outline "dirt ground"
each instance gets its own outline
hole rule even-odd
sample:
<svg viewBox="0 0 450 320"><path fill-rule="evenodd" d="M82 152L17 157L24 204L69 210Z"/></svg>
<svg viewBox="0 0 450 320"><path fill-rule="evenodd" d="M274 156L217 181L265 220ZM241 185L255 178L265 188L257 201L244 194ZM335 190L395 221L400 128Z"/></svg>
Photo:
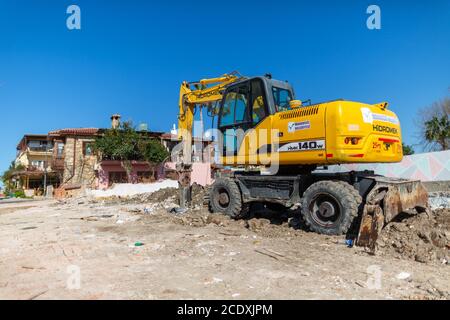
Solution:
<svg viewBox="0 0 450 320"><path fill-rule="evenodd" d="M407 216L385 228L380 238L377 254L373 255L358 247L348 248L344 243L344 236L339 237L320 235L306 231L294 215L255 211L249 219L236 221L220 215L209 213L202 205L202 191L197 189L194 195L195 208L180 216L167 212L176 202L176 191L169 189L131 199L118 198L99 200L82 198L65 201L36 201L13 204L0 204L0 299L450 299L450 269L448 264L450 244L450 210L436 210L429 219L426 215Z"/></svg>

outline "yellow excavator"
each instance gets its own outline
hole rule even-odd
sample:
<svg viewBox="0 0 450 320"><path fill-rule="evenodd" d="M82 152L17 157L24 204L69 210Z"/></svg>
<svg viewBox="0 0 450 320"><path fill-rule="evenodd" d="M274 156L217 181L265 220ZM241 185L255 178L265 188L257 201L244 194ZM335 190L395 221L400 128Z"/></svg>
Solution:
<svg viewBox="0 0 450 320"><path fill-rule="evenodd" d="M314 104L296 100L293 88L287 81L274 80L270 74L257 77L245 77L235 72L220 77L181 83L179 102L178 133L183 145L181 157L177 165L180 189L180 204L183 209L190 202L192 140L194 117L197 109L207 108L209 116L217 117L216 149L219 153L219 162L226 170L217 172L214 183L210 186L208 200L211 211L239 218L247 215L253 203L262 203L272 208L299 208L306 224L312 231L330 235L349 234L350 230L355 230L356 244L374 248L376 240L383 226L394 219L399 213L414 209L418 212L428 211L428 194L420 181L397 179L375 175L373 171L330 173L318 170L327 166L351 163L394 163L403 159L400 123L396 114L388 109L388 103L369 104L342 100L336 100Z"/></svg>

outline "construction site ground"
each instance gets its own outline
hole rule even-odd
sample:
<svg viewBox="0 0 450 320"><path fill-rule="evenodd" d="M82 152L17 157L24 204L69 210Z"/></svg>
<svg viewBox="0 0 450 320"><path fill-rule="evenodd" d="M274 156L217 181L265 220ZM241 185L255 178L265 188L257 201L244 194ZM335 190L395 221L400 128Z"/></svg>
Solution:
<svg viewBox="0 0 450 320"><path fill-rule="evenodd" d="M424 215L404 216L402 220L390 224L382 232L375 255L361 247L348 248L344 242L346 236L327 236L308 232L294 213L282 213L256 209L248 219L236 220L210 212L201 205L203 195L200 187L194 194L194 208L187 213L178 215L167 211L176 204L176 189L160 190L152 194L123 199L119 198L95 199L83 197L61 201L47 200L0 204L0 299L450 299L450 268L448 263L450 240L450 209L434 210L431 217Z"/></svg>

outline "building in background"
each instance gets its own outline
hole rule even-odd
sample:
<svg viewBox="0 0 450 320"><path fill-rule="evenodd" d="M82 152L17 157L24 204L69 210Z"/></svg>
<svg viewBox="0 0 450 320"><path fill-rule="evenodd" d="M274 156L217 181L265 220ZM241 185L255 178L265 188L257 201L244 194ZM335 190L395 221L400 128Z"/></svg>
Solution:
<svg viewBox="0 0 450 320"><path fill-rule="evenodd" d="M15 162L15 166L20 169L14 174L13 179L17 188L23 189L27 196L38 195L42 195L44 191L44 185L51 185L56 188L61 183L61 178L51 165L52 164L53 146L47 135L37 134L25 134L17 146L17 152Z"/></svg>
<svg viewBox="0 0 450 320"><path fill-rule="evenodd" d="M95 167L98 161L97 156L93 151L92 144L97 136L100 134L100 129L94 128L69 128L65 129L55 130L48 133L48 137L53 145L52 160L52 168L58 173L61 178L61 187L68 191L84 188L96 188L96 176Z"/></svg>
<svg viewBox="0 0 450 320"><path fill-rule="evenodd" d="M103 158L93 150L93 142L106 131L106 129L96 128L67 128L50 131L47 135L24 135L17 148L16 167L20 165L24 168L16 174L17 188L23 189L28 196L42 195L45 189L44 185L51 186L58 197L68 197L76 195L86 189L105 189L116 183L143 183L152 182L153 178L164 178L168 176L176 178L175 165L176 159L169 158L156 168L151 168L146 161L131 161L132 169L129 182L125 170L122 165L121 161ZM193 182L205 185L210 183L212 178L210 163L213 162L214 149L211 145L211 141L193 138ZM182 150L177 136L174 132L169 133L149 131L146 123L138 126L138 132L151 138L158 139L170 153ZM111 128L120 128L120 115L116 114L111 117Z"/></svg>

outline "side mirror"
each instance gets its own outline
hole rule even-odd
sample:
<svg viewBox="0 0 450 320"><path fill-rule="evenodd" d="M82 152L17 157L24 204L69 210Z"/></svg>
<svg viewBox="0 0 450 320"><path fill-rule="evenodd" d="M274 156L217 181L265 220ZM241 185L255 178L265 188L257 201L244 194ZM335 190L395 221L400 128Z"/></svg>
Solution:
<svg viewBox="0 0 450 320"><path fill-rule="evenodd" d="M302 106L302 101L298 100L291 100L289 103L290 107L293 109L297 108Z"/></svg>

